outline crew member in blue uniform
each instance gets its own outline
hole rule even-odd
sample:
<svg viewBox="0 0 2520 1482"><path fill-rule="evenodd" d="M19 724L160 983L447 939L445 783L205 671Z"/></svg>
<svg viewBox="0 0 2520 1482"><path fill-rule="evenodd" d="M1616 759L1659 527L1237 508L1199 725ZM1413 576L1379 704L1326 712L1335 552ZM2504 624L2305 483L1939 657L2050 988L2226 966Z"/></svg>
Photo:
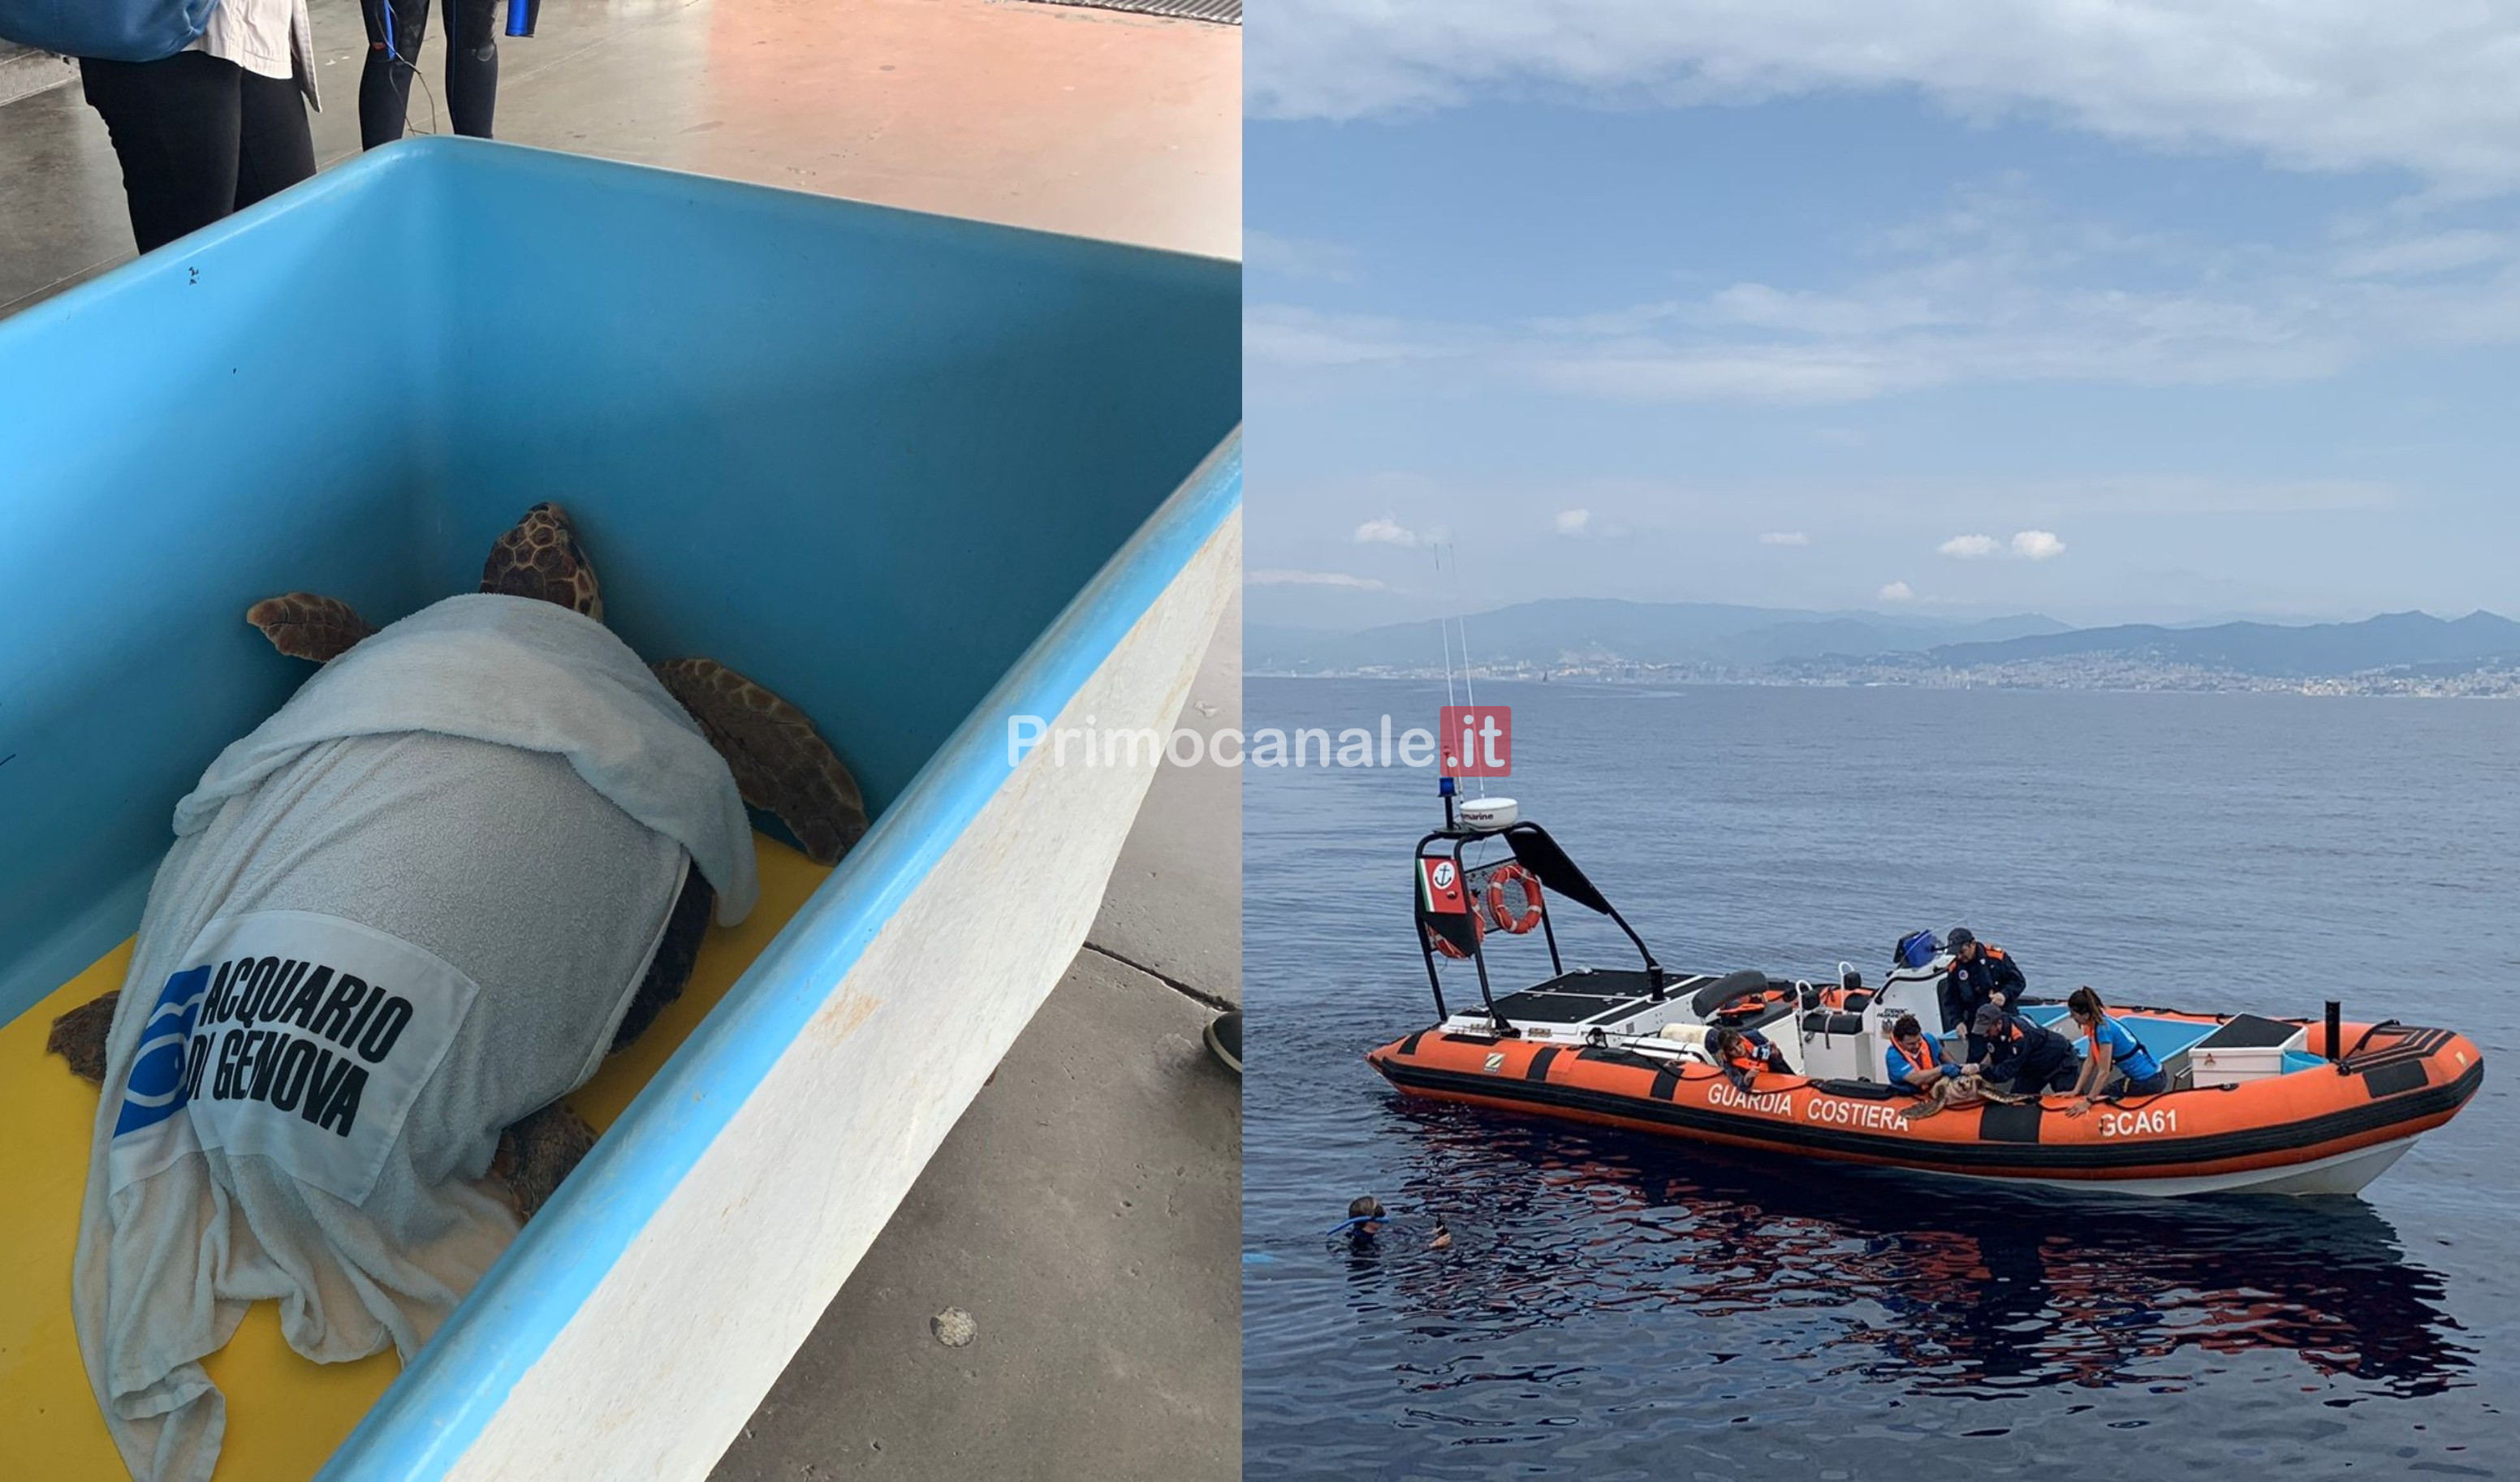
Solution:
<svg viewBox="0 0 2520 1482"><path fill-rule="evenodd" d="M1919 1094L1930 1094L1943 1081L1960 1076L1964 1067L1951 1060L1938 1039L1924 1034L1917 1019L1912 1014L1901 1016L1891 1027L1891 1043L1884 1053L1885 1077L1892 1086Z"/></svg>
<svg viewBox="0 0 2520 1482"><path fill-rule="evenodd" d="M1990 1047L1980 1065L1986 1079L2009 1083L2009 1090L2017 1095L2067 1094L2075 1089L2080 1068L2073 1041L2051 1029L2039 1025L2004 1008L1989 1003L1978 1010L1971 1025L1973 1038L1984 1041Z"/></svg>
<svg viewBox="0 0 2520 1482"><path fill-rule="evenodd" d="M1968 928L1957 925L1949 934L1946 945L1954 958L1939 986L1944 1030L1970 1027L1978 1010L1988 1004L2006 1009L2019 1002L2027 983L2020 967L2002 948L1979 942ZM1972 1029L1966 1046L1969 1061L1983 1060L1987 1046Z"/></svg>
<svg viewBox="0 0 2520 1482"><path fill-rule="evenodd" d="M2074 1089L2082 1103L2067 1112L2076 1117L2088 1111L2100 1095L2147 1097L2167 1091L2167 1072L2134 1035L2109 1014L2098 995L2087 984L2068 997L2068 1011L2088 1044L2089 1054Z"/></svg>

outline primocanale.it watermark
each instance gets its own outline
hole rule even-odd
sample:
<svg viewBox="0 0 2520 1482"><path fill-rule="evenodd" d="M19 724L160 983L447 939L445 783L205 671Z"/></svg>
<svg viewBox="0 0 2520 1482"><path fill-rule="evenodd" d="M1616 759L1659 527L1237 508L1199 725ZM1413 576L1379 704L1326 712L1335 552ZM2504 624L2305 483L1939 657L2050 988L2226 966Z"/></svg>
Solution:
<svg viewBox="0 0 2520 1482"><path fill-rule="evenodd" d="M1444 775L1474 778L1510 776L1511 731L1509 706L1442 706L1437 729L1399 728L1387 713L1372 726L1264 728L1248 733L1231 727L1212 730L1100 727L1090 714L1077 726L1059 726L1032 714L1009 717L1006 761L1011 768L1040 750L1050 765L1123 768L1171 763L1178 766L1369 768L1441 769Z"/></svg>

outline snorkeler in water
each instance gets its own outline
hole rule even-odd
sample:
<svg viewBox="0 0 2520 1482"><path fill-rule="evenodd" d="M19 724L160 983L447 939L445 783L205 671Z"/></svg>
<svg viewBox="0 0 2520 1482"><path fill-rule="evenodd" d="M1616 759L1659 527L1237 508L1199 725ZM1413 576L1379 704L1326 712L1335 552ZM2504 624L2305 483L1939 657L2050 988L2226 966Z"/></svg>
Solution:
<svg viewBox="0 0 2520 1482"><path fill-rule="evenodd" d="M1352 1239L1369 1239L1379 1233L1387 1218L1385 1209L1373 1195L1366 1194L1353 1199L1348 1207L1348 1218L1328 1233L1332 1235L1345 1235Z"/></svg>
<svg viewBox="0 0 2520 1482"><path fill-rule="evenodd" d="M1386 1209L1370 1193L1353 1199L1348 1207L1348 1218L1326 1233L1332 1236L1345 1235L1353 1247L1369 1246L1395 1222ZM1451 1248L1454 1237L1445 1220L1439 1215L1433 1217L1427 1249L1437 1252Z"/></svg>

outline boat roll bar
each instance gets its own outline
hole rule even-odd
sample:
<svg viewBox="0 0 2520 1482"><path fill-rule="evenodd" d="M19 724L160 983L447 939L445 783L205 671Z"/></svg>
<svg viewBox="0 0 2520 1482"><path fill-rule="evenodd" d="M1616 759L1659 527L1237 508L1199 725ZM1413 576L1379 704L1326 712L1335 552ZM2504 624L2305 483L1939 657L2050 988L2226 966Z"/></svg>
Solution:
<svg viewBox="0 0 2520 1482"><path fill-rule="evenodd" d="M1484 1008L1500 1034L1511 1033L1511 1024L1497 1010L1484 955L1484 933L1474 925L1462 930L1452 927L1461 915L1429 912L1422 882L1427 859L1450 859L1455 878L1473 916L1482 908L1469 887L1469 869L1463 857L1467 844L1480 839L1502 839L1542 887L1608 918L1628 938L1640 954L1653 999L1664 999L1667 974L1640 935L1552 836L1539 824L1521 820L1501 830L1472 830L1455 823L1447 796L1447 825L1419 838L1415 849L1417 879L1413 879L1413 904L1419 928L1419 944L1439 1018L1450 1017L1436 962L1439 936L1474 964ZM1546 897L1541 900L1541 921L1555 976L1565 971Z"/></svg>

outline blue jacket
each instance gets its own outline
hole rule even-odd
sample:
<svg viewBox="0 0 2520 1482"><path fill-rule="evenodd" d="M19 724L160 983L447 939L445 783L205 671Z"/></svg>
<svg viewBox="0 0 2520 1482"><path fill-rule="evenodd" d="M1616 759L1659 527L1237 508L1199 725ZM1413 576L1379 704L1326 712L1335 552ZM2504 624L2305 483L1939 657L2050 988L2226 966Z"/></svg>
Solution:
<svg viewBox="0 0 2520 1482"><path fill-rule="evenodd" d="M1912 1061L1896 1041L1892 1040L1885 1048L1884 1064L1887 1082L1893 1086L1912 1091L1922 1089L1907 1079L1908 1074L1918 1067ZM1949 1056L1938 1039L1929 1034L1923 1037L1923 1047L1932 1063L1944 1070L1947 1075L1958 1072L1958 1067Z"/></svg>
<svg viewBox="0 0 2520 1482"><path fill-rule="evenodd" d="M2111 1047L2111 1068L2131 1080L2141 1081L2158 1074L2161 1068L2158 1062L2134 1035L2104 1012L2085 1036L2088 1047L2094 1051L2098 1043L2105 1042Z"/></svg>

